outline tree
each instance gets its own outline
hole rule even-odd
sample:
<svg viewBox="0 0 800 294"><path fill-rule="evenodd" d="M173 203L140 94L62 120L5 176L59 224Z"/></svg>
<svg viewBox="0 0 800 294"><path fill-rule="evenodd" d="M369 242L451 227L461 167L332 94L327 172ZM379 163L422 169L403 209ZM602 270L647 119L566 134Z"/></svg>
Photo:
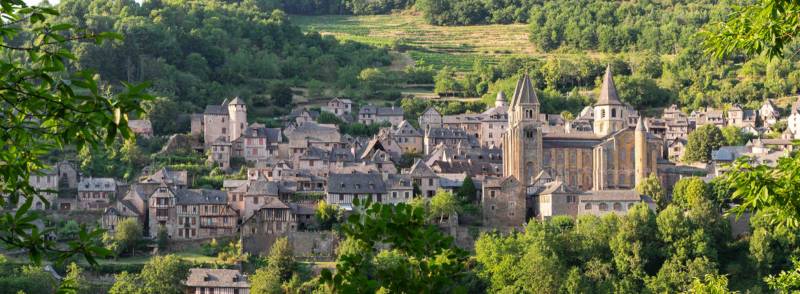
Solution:
<svg viewBox="0 0 800 294"><path fill-rule="evenodd" d="M704 45L708 54L718 58L722 58L737 53L743 53L749 55L757 55L763 53L771 57L783 56L785 46L791 44L798 34L795 28L800 24L800 19L796 18L800 11L800 3L795 1L779 0L768 0L764 1L758 1L735 10L726 21L717 23L704 33Z"/></svg>
<svg viewBox="0 0 800 294"><path fill-rule="evenodd" d="M325 230L330 230L334 224L338 222L342 217L342 211L337 205L329 204L324 200L320 200L315 211L315 216L320 225L320 229Z"/></svg>
<svg viewBox="0 0 800 294"><path fill-rule="evenodd" d="M697 294L734 294L739 292L728 290L728 280L726 276L710 274L706 274L704 278L695 277L689 289L688 293Z"/></svg>
<svg viewBox="0 0 800 294"><path fill-rule="evenodd" d="M458 196L460 201L464 203L472 203L476 201L477 194L477 190L473 181L471 177L468 174L463 181L461 186L458 191Z"/></svg>
<svg viewBox="0 0 800 294"><path fill-rule="evenodd" d="M287 238L283 237L277 239L270 248L270 251L267 260L268 267L274 268L274 272L278 273L279 277L282 281L289 279L295 267L295 261L292 247Z"/></svg>
<svg viewBox="0 0 800 294"><path fill-rule="evenodd" d="M673 187L672 202L683 209L688 209L695 203L709 196L708 186L700 177L687 177L679 180Z"/></svg>
<svg viewBox="0 0 800 294"><path fill-rule="evenodd" d="M800 202L796 201L800 198L800 190L796 187L800 180L800 175L796 171L800 170L800 154L795 154L790 157L779 158L777 166L773 167L762 165L753 165L745 159L737 160L731 168L734 172L728 175L727 182L734 191L731 199L742 203L732 210L740 216L743 212L763 211L772 224L792 228L800 228Z"/></svg>
<svg viewBox="0 0 800 294"><path fill-rule="evenodd" d="M438 72L434 78L435 86L434 90L436 93L443 94L447 96L453 96L457 89L457 82L455 78L455 71L451 68L446 66Z"/></svg>
<svg viewBox="0 0 800 294"><path fill-rule="evenodd" d="M687 162L708 162L711 158L711 152L720 148L725 141L721 131L714 125L709 124L699 127L689 134L685 152L684 150L683 160Z"/></svg>
<svg viewBox="0 0 800 294"><path fill-rule="evenodd" d="M58 293L83 293L88 290L85 283L81 268L73 262L67 266L67 272L60 286L59 285Z"/></svg>
<svg viewBox="0 0 800 294"><path fill-rule="evenodd" d="M165 226L159 226L158 229L156 240L157 245L160 250L163 250L167 248L169 241L169 236L167 230Z"/></svg>
<svg viewBox="0 0 800 294"><path fill-rule="evenodd" d="M109 294L142 294L146 293L141 286L141 281L137 275L123 271L123 272L114 276L115 281L110 290L109 289Z"/></svg>
<svg viewBox="0 0 800 294"><path fill-rule="evenodd" d="M283 83L275 83L271 88L270 92L270 96L274 104L275 105L283 107L291 107L293 102L293 92L289 86Z"/></svg>
<svg viewBox="0 0 800 294"><path fill-rule="evenodd" d="M127 85L114 96L100 90L98 77L88 71L67 72L67 68L73 68L76 57L70 44L82 40L91 40L99 43L118 36L110 33L87 34L72 24L51 22L58 12L50 7L27 7L22 0L2 0L0 10L6 19L6 25L0 33L0 54L10 57L0 61L2 84L0 94L0 131L4 142L14 142L14 148L0 148L0 180L3 184L0 193L9 197L0 197L0 206L20 206L16 212L3 212L0 228L4 233L0 240L8 250L25 249L34 263L41 262L43 254L62 260L76 254L84 255L90 263L95 263L94 256L109 254L105 248L94 245L103 233L100 229L88 233L84 228L67 248L57 247L56 243L44 237L53 229L39 230L32 224L40 218L29 210L35 198L49 206L48 201L29 182L29 177L47 168L42 156L53 149L73 145L79 150L86 146L97 147L102 143L111 144L119 135L129 139L134 136L127 125L128 115L141 113L140 101L150 99L144 92L145 85Z"/></svg>
<svg viewBox="0 0 800 294"><path fill-rule="evenodd" d="M179 294L185 292L183 283L188 276L188 267L180 258L174 255L168 255L164 256L156 256L150 259L144 266L139 276L143 292L147 294Z"/></svg>
<svg viewBox="0 0 800 294"><path fill-rule="evenodd" d="M142 237L142 228L136 218L127 218L118 222L117 226L114 232L114 241L118 250L122 252L130 250L134 256L135 254L135 250Z"/></svg>
<svg viewBox="0 0 800 294"><path fill-rule="evenodd" d="M656 218L652 211L645 204L641 203L631 208L623 218L619 226L619 230L610 243L614 263L619 273L629 279L634 284L633 288L639 288L641 284L648 275L653 273L657 270L659 245L656 236L657 229Z"/></svg>
<svg viewBox="0 0 800 294"><path fill-rule="evenodd" d="M647 178L636 187L636 191L644 195L650 196L658 206L659 210L661 210L665 208L667 204L667 200L664 189L662 188L660 179L654 174L650 174Z"/></svg>
<svg viewBox="0 0 800 294"><path fill-rule="evenodd" d="M447 191L439 189L430 202L430 215L433 217L438 216L440 221L443 221L445 216L451 216L458 212L460 209L459 203L455 198L452 192Z"/></svg>
<svg viewBox="0 0 800 294"><path fill-rule="evenodd" d="M232 241L220 251L217 255L217 262L223 264L239 264L243 262L248 260L249 254L244 251L242 241L241 239L235 242Z"/></svg>
<svg viewBox="0 0 800 294"><path fill-rule="evenodd" d="M391 248L392 263L399 262L387 270L381 271L381 275L373 275L375 265L372 252L345 252L338 258L335 274L328 269L323 270L320 280L333 292L348 293L359 293L380 291L418 293L451 292L464 288L455 282L465 271L464 264L466 253L453 245L453 239L444 235L436 228L428 224L423 209L404 204L390 205L369 202L363 203L355 198L354 203L355 211L342 226L342 232L348 238L361 241L366 248L374 248L379 243Z"/></svg>
<svg viewBox="0 0 800 294"><path fill-rule="evenodd" d="M250 277L251 284L250 289L250 293L255 294L278 294L283 293L281 286L282 284L281 279L281 275L275 267L266 267L260 268Z"/></svg>
<svg viewBox="0 0 800 294"><path fill-rule="evenodd" d="M753 138L753 135L749 133L745 133L742 129L735 126L727 126L721 129L722 134L725 139L725 144L731 146L738 146L745 145L749 140Z"/></svg>

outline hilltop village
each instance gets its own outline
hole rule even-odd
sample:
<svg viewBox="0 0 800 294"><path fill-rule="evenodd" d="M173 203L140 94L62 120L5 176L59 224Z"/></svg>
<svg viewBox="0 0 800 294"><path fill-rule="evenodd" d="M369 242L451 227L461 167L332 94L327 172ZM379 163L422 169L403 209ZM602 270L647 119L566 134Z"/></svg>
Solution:
<svg viewBox="0 0 800 294"><path fill-rule="evenodd" d="M33 209L93 216L111 234L123 220L132 219L139 223L146 238L165 237L170 246L204 243L217 238L240 239L246 252L265 253L278 238L287 237L297 256L319 260L333 260L338 239L318 215L319 206L330 206L345 215L354 210L354 198L391 204L430 200L439 193L471 191L464 200L471 209L430 220L468 250L473 245L478 232L493 230L504 232L522 229L530 219L544 220L557 216L622 214L641 201L655 211L656 200L635 190L638 185L654 176L667 191L682 177L699 176L709 180L725 172L725 164L745 155L760 163L771 164L792 149L791 140L800 138L800 103L793 104L786 119L770 100L754 111L735 106L725 110L708 109L687 114L674 106L665 109L660 117L645 117L619 99L610 67L604 74L596 102L572 118L540 112L540 101L528 75L519 78L513 93L498 93L494 105L484 112L444 115L431 106L413 123L405 119L403 107L359 105L348 99L333 98L318 111L298 107L281 127L271 127L248 121L248 104L236 96L192 116L190 134L174 134L161 152L184 149L203 155L207 164L227 175L220 189L198 188L192 182L203 175L171 167L146 167L134 181L80 174L73 161L54 162L51 169L30 179L31 185L44 191L50 205L37 199ZM692 165L680 163L690 133L706 124L718 127L735 126L752 137L744 146L723 146L713 151L711 161ZM344 121L383 125L374 137L356 137L340 133L336 125L316 122L324 114ZM154 134L148 120L130 121L131 130L144 139ZM788 127L778 138L762 139L771 126L785 121ZM210 270L205 275L239 275L235 273Z"/></svg>

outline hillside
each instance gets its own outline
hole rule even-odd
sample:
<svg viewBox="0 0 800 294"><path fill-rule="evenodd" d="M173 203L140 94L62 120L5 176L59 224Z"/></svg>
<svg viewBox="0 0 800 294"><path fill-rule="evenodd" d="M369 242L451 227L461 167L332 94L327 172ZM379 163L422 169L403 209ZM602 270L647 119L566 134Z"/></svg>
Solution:
<svg viewBox="0 0 800 294"><path fill-rule="evenodd" d="M587 54L593 57L600 57L606 54L591 52L544 53L537 49L529 40L529 30L527 24L502 24L459 26L435 26L428 23L417 13L407 11L399 14L358 16L348 15L333 15L315 16L293 15L289 18L305 32L318 32L323 35L331 35L342 41L347 40L378 46L384 46L403 51L415 61L431 65L436 69L449 66L461 71L470 71L476 58L496 64L500 59L510 57L535 57L544 58L549 56L570 57Z"/></svg>

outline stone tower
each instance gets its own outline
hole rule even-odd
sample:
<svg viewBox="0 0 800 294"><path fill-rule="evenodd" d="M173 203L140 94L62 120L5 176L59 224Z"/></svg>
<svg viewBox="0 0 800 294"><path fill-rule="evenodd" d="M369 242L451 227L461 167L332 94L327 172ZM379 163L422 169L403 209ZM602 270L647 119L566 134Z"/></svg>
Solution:
<svg viewBox="0 0 800 294"><path fill-rule="evenodd" d="M244 130L247 126L247 111L246 106L243 100L236 96L233 100L228 103L228 108L230 124L230 135L229 139L232 142L239 138L242 134Z"/></svg>
<svg viewBox="0 0 800 294"><path fill-rule="evenodd" d="M634 141L634 152L635 184L637 186L647 178L650 170L648 162L648 153L647 131L644 125L644 118L640 117L635 130Z"/></svg>
<svg viewBox="0 0 800 294"><path fill-rule="evenodd" d="M507 107L507 103L505 94L501 89L496 96L495 107Z"/></svg>
<svg viewBox="0 0 800 294"><path fill-rule="evenodd" d="M602 137L606 136L624 128L626 119L625 111L626 107L619 100L609 65L606 70L597 103L594 108L594 133Z"/></svg>
<svg viewBox="0 0 800 294"><path fill-rule="evenodd" d="M503 164L505 177L513 176L523 185L529 185L531 181L541 170L542 138L541 126L538 120L540 104L529 77L526 73L518 82L510 104L509 115L509 127L503 138Z"/></svg>

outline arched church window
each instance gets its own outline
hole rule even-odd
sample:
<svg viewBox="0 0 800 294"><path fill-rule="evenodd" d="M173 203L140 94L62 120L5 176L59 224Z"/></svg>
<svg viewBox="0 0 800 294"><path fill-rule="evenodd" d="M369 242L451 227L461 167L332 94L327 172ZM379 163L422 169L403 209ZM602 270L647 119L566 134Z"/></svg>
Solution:
<svg viewBox="0 0 800 294"><path fill-rule="evenodd" d="M614 203L613 205L613 209L616 211L621 211L622 209L622 205L619 203Z"/></svg>
<svg viewBox="0 0 800 294"><path fill-rule="evenodd" d="M599 206L599 210L602 211L607 211L608 209L608 205L605 203L600 203Z"/></svg>

